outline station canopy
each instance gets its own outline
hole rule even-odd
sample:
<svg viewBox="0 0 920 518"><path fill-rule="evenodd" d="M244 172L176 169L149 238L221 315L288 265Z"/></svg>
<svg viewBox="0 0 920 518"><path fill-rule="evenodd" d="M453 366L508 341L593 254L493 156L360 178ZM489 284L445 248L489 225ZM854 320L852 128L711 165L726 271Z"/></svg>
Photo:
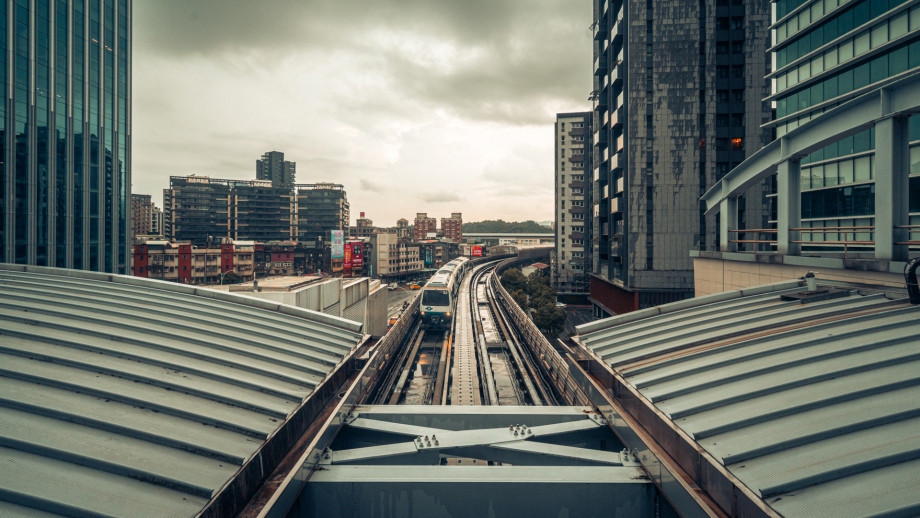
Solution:
<svg viewBox="0 0 920 518"><path fill-rule="evenodd" d="M0 516L79 516L184 517L198 515L219 493L242 482L258 484L272 470L268 457L277 458L282 444L271 442L290 435L292 422L335 370L366 340L360 323L235 294L139 278L71 270L0 264L0 466Z"/></svg>

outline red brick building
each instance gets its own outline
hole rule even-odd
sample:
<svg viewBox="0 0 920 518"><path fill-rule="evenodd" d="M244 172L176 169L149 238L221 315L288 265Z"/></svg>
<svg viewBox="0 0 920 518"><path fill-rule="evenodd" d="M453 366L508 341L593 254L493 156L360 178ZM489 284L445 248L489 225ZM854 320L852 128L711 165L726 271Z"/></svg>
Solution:
<svg viewBox="0 0 920 518"><path fill-rule="evenodd" d="M456 243L462 242L462 226L463 222L462 219L462 213L452 213L450 218L441 218L441 225L442 237L450 240Z"/></svg>
<svg viewBox="0 0 920 518"><path fill-rule="evenodd" d="M437 233L437 220L434 218L429 218L426 213L417 213L414 223L414 231L413 236L416 241L427 239L429 233Z"/></svg>

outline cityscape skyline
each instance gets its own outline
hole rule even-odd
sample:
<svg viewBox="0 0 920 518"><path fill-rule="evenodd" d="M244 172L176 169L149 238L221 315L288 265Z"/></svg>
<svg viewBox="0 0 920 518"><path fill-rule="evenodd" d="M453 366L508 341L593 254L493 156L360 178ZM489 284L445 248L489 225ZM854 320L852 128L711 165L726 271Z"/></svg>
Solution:
<svg viewBox="0 0 920 518"><path fill-rule="evenodd" d="M557 5L553 2L480 2L459 6L412 2L383 2L370 7L353 2L338 2L333 6L303 6L296 2L277 1L270 11L256 4L220 9L213 1L144 3L136 6L135 52L134 175L133 192L153 194L156 202L172 175L195 175L243 180L252 177L252 160L271 148L298 164L298 182L330 181L346 185L353 208L375 214L380 221L393 221L419 211L446 214L461 207L469 219L550 220L553 202L553 124L555 113L589 109L591 62L590 5ZM464 179L464 190L456 189L455 179Z"/></svg>

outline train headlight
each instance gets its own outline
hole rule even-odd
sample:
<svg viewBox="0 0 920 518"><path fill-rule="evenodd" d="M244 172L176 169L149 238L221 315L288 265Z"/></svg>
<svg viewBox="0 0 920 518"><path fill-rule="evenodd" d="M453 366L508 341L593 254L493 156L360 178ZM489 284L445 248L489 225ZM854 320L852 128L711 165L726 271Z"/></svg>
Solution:
<svg viewBox="0 0 920 518"><path fill-rule="evenodd" d="M420 312L423 317L425 315L425 311L422 311Z"/></svg>

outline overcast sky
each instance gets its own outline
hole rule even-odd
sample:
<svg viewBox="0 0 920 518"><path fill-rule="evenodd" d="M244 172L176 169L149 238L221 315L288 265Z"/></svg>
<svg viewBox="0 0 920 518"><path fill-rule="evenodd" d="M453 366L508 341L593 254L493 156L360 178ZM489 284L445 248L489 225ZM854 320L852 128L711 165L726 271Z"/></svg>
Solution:
<svg viewBox="0 0 920 518"><path fill-rule="evenodd" d="M553 219L553 123L557 112L590 110L591 71L591 1L585 0L143 0L134 3L133 104L133 193L152 193L159 206L170 175L206 175L213 178L254 179L256 161L265 151L278 150L297 165L297 183L332 182L345 184L354 220L362 210L379 226L392 226L399 217L413 218L417 211L439 218L461 210L465 221Z"/></svg>

